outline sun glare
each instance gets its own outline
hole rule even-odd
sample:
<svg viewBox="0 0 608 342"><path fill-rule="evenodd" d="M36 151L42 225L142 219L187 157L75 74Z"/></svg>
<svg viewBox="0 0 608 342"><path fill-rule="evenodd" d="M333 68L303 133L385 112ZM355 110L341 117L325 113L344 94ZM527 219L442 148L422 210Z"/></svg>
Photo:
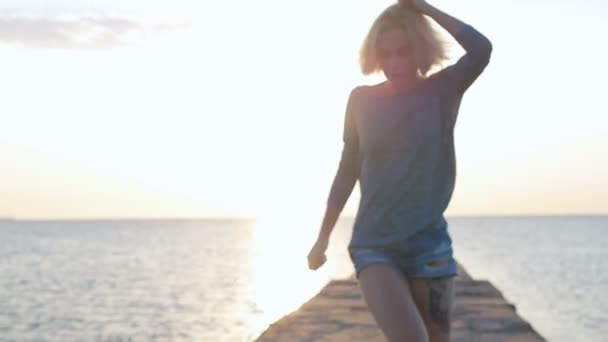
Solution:
<svg viewBox="0 0 608 342"><path fill-rule="evenodd" d="M254 253L252 269L253 278L251 284L251 292L257 306L261 311L261 315L253 319L252 325L255 330L261 332L268 325L287 313L295 310L311 297L318 292L321 288L330 278L331 265L326 265L314 272L308 269L306 256L316 236L314 229L317 224L316 218L301 216L295 218L290 215L283 215L278 211L273 216L259 217L256 221L254 238L252 242Z"/></svg>

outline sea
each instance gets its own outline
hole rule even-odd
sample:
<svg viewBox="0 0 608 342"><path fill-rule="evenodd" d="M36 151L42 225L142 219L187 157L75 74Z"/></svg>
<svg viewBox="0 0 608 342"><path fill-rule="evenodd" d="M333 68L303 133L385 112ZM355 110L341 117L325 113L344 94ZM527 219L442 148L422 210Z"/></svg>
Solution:
<svg viewBox="0 0 608 342"><path fill-rule="evenodd" d="M307 268L306 255L318 231L314 220L238 219L58 220L0 221L0 341L253 341L273 322L297 308L317 293L330 279L347 278L354 272L346 250L352 229L353 217L341 217L332 233L326 265L314 272ZM608 341L608 216L555 216L447 217L456 258L473 278L489 280L516 309L518 314L549 341Z"/></svg>

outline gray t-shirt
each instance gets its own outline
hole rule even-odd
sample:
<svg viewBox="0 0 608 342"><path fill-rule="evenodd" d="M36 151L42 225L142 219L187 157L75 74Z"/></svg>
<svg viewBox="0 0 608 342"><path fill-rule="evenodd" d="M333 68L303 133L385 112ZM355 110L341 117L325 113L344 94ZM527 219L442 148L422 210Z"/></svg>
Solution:
<svg viewBox="0 0 608 342"><path fill-rule="evenodd" d="M383 95L370 91L369 86L357 86L350 94L344 119L343 148L340 162L327 201L327 205L342 210L358 179L360 183L361 196L349 248L390 248L400 245L421 231L431 229L447 229L447 223L443 214L450 201L455 185L456 166L453 131L463 94L482 72L489 62L492 49L491 41L470 25L465 25L454 37L466 52L457 62L433 74L405 94Z"/></svg>

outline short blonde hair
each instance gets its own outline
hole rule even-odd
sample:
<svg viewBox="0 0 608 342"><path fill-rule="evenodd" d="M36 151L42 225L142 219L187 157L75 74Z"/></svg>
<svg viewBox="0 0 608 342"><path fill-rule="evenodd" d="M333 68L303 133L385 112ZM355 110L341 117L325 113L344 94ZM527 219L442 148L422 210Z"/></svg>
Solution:
<svg viewBox="0 0 608 342"><path fill-rule="evenodd" d="M361 70L364 75L380 72L381 68L377 55L377 46L380 35L384 32L394 29L403 29L409 38L409 42L413 49L413 55L418 71L422 76L426 77L433 66L438 65L448 58L446 44L440 37L438 32L434 30L428 18L420 12L403 5L397 3L386 8L376 19L373 23L361 47L359 59Z"/></svg>

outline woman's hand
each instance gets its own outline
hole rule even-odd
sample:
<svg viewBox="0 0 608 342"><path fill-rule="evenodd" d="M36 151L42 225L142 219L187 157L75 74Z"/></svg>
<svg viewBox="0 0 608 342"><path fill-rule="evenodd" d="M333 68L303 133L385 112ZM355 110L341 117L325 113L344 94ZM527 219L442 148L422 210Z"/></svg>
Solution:
<svg viewBox="0 0 608 342"><path fill-rule="evenodd" d="M398 0L398 2L402 5L412 7L417 10L420 11L421 11L429 4L425 1L427 0Z"/></svg>
<svg viewBox="0 0 608 342"><path fill-rule="evenodd" d="M319 238L315 243L311 249L308 255L308 261L309 269L316 270L324 264L327 259L325 255L325 252L328 246L328 240L326 239Z"/></svg>

